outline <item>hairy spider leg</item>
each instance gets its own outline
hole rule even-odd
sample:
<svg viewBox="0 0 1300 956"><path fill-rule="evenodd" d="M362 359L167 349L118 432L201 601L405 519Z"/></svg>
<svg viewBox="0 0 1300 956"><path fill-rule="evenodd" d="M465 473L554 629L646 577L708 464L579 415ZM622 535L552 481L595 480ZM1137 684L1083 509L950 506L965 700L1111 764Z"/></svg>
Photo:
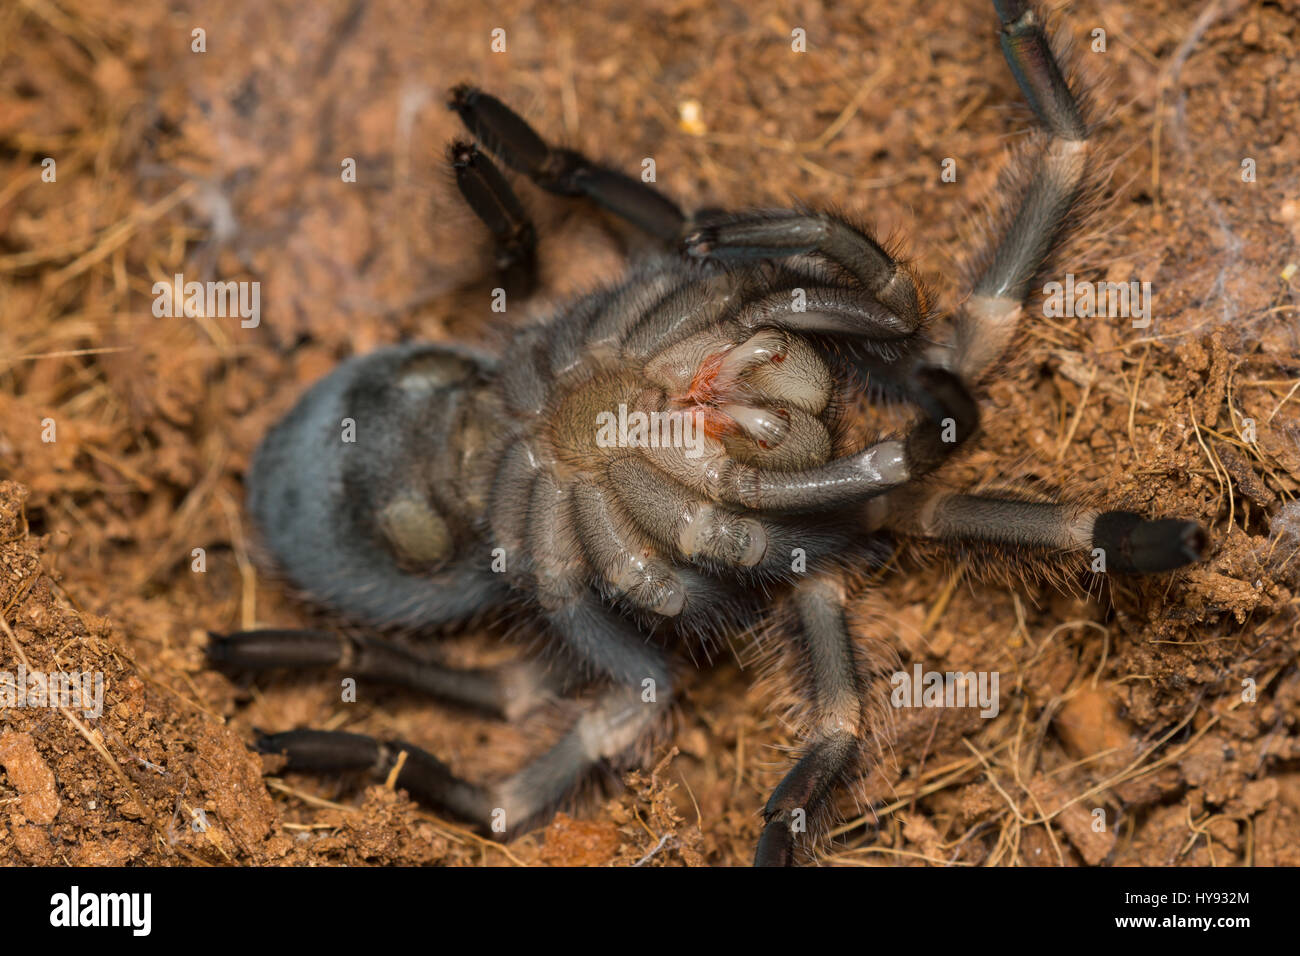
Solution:
<svg viewBox="0 0 1300 956"><path fill-rule="evenodd" d="M509 296L528 296L534 291L537 280L537 237L535 227L517 196L495 164L472 143L454 141L448 149L448 158L455 173L458 188L466 203L484 224L493 238L496 268L506 279L506 291Z"/></svg>
<svg viewBox="0 0 1300 956"><path fill-rule="evenodd" d="M521 117L495 97L473 87L463 85L452 89L449 105L476 139L510 168L529 177L538 187L558 195L587 198L652 235L666 241L678 241L687 220L678 206L659 191L639 180L595 162L573 150L552 147Z"/></svg>

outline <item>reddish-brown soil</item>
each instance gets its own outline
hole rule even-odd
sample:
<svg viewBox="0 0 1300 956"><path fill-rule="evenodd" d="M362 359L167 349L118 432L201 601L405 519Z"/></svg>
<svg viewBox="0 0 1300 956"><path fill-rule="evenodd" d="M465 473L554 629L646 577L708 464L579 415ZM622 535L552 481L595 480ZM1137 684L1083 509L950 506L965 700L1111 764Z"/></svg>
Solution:
<svg viewBox="0 0 1300 956"><path fill-rule="evenodd" d="M205 631L328 622L258 564L241 479L258 439L304 388L346 356L407 338L484 340L494 322L479 282L489 262L443 166L443 145L460 131L442 101L449 85L470 79L509 100L542 130L631 170L653 156L660 185L688 206L834 204L895 235L947 304L960 294L957 265L979 231L966 227L1029 123L984 2L855 4L714 3L425 5L388 0L305 7L277 0L219 5L43 0L0 7L0 479L0 671L102 671L107 695L102 718L38 707L0 711L0 863L171 864L740 864L750 859L763 802L794 743L743 649L688 677L673 738L626 789L505 846L488 842L380 784L275 775L276 761L249 752L254 727L318 726L413 739L475 778L509 769L553 727L513 729L394 692L342 705L334 682L283 679L242 686L204 667ZM1300 864L1300 675L1296 666L1300 555L1300 4L1080 0L1056 14L1104 111L1098 141L1115 162L1103 206L1058 268L1084 278L1151 281L1156 314L1146 330L1121 319L1025 317L1004 377L986 390L984 434L950 479L1059 489L1128 509L1200 519L1214 541L1207 561L1175 575L1068 591L1000 575L990 560L892 562L857 601L858 633L934 670L998 670L1003 709L992 721L958 710L904 711L881 759L824 857L843 864ZM585 207L523 189L542 236L543 304L617 274L631 237ZM261 281L261 326L214 316L155 318L152 285L175 275ZM465 660L499 655L491 633L471 630L450 643ZM943 159L957 160L957 182L940 182ZM807 52L791 52L792 29L806 30ZM340 163L356 160L357 182L341 182ZM206 53L191 52L193 29L206 30ZM507 52L489 47L496 27L506 30ZM56 160L57 181L42 181L44 158Z"/></svg>

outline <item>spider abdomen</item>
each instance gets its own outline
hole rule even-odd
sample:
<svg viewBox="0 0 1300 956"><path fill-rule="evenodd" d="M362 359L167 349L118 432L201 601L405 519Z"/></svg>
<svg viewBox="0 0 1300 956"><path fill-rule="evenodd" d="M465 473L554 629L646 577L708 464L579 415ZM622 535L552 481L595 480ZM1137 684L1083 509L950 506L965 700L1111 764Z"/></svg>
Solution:
<svg viewBox="0 0 1300 956"><path fill-rule="evenodd" d="M491 423L499 412L495 392L486 386L496 373L490 361L460 348L408 344L349 360L312 388L266 436L255 455L248 481L248 503L264 541L290 579L318 600L367 622L417 626L430 620L468 616L505 586L482 559L481 512L486 506L486 485L481 476L488 463Z"/></svg>

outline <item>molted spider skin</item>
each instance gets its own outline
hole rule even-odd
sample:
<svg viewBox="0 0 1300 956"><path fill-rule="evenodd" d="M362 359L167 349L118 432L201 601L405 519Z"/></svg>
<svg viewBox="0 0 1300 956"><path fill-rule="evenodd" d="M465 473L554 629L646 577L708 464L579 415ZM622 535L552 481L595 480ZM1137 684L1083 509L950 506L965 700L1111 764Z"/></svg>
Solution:
<svg viewBox="0 0 1300 956"><path fill-rule="evenodd" d="M865 231L837 215L808 209L685 214L651 187L568 150L554 149L503 102L471 87L456 88L449 101L479 145L542 189L591 200L664 241L664 252L631 268L624 280L515 333L499 359L441 345L405 345L350 360L312 388L262 442L249 475L249 509L286 577L316 600L359 624L425 632L487 613L509 613L527 636L546 635L550 666L526 658L497 669L456 670L381 637L275 630L213 635L213 662L240 669L338 667L358 679L405 686L512 720L586 683L595 685L583 712L553 747L504 780L483 785L456 778L439 759L406 742L305 729L264 736L259 747L288 757L287 769L392 771L404 752L396 782L428 805L497 833L515 834L542 821L596 774L643 760L668 719L677 669L759 622L782 643L802 699L802 755L767 802L755 863L784 866L812 847L839 789L853 782L881 741L889 656L859 647L844 619L851 579L889 553L897 536L990 546L1067 567L1100 549L1119 573L1163 573L1199 559L1208 541L1195 522L1057 503L965 494L929 478L978 430L977 385L1009 347L1024 298L1086 192L1089 126L1032 7L1017 0L997 0L1005 56L1047 136L992 245L984 251L948 335L929 328L933 307L916 276ZM503 282L522 290L535 285L535 230L489 154L462 141L449 154L461 193L495 240ZM842 426L863 377L920 411L909 429L861 444Z"/></svg>

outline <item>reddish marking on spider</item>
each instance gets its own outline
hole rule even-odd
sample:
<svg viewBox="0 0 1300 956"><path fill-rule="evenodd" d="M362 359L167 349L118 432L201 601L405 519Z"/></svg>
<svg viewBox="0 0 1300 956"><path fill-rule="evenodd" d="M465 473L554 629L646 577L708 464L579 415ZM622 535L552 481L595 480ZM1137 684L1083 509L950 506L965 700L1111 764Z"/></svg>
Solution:
<svg viewBox="0 0 1300 956"><path fill-rule="evenodd" d="M740 426L717 407L726 400L729 388L735 382L719 380L722 364L727 352L723 351L707 356L700 364L692 379L691 384L684 395L673 398L673 403L684 406L695 406L697 424L706 436L719 441L726 435L740 433Z"/></svg>
<svg viewBox="0 0 1300 956"><path fill-rule="evenodd" d="M719 392L717 380L725 353L718 353L709 356L702 362L694 375L689 389L685 398L686 402L702 405L714 404L719 399Z"/></svg>
<svg viewBox="0 0 1300 956"><path fill-rule="evenodd" d="M702 421L703 433L710 438L720 441L725 435L739 433L739 427L732 419L715 407L709 406L699 408L699 417Z"/></svg>

